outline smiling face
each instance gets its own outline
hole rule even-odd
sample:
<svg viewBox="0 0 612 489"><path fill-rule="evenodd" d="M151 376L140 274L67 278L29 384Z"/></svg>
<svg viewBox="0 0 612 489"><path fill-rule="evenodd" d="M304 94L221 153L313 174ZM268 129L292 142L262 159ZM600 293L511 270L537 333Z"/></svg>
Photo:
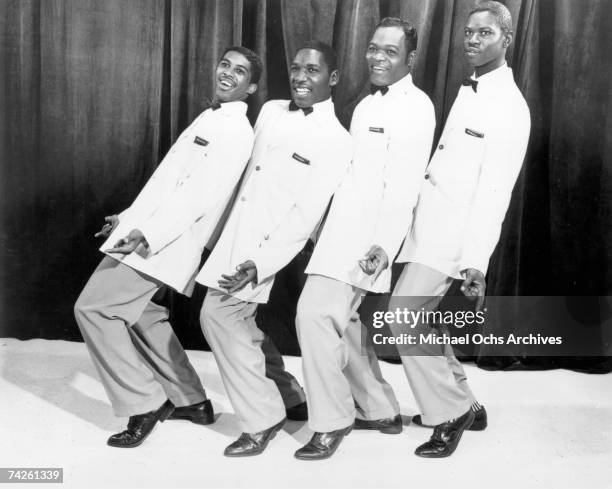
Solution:
<svg viewBox="0 0 612 489"><path fill-rule="evenodd" d="M366 56L369 69L370 81L371 84L381 86L388 86L398 81L407 75L410 71L415 52L407 53L404 30L398 26L391 26L389 27L379 27L374 33L368 45Z"/></svg>
<svg viewBox="0 0 612 489"><path fill-rule="evenodd" d="M257 85L250 83L251 75L251 64L244 55L235 51L228 51L219 62L216 69L215 86L215 100L219 102L229 102L246 99L248 95L255 92Z"/></svg>
<svg viewBox="0 0 612 489"><path fill-rule="evenodd" d="M468 19L464 32L464 54L467 61L475 70L477 77L485 74L501 66L505 61L506 50L512 40L512 33L504 33L494 15L487 11L473 13Z"/></svg>
<svg viewBox="0 0 612 489"><path fill-rule="evenodd" d="M334 70L330 73L322 52L309 48L299 50L290 66L290 82L292 97L297 106L303 108L311 107L312 105L325 100L331 96L331 88L337 84L339 78L338 71Z"/></svg>

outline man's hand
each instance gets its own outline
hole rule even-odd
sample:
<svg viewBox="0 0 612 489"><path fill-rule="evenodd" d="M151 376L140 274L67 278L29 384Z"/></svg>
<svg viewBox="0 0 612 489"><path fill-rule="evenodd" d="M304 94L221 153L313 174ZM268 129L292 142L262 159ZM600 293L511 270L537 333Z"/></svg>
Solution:
<svg viewBox="0 0 612 489"><path fill-rule="evenodd" d="M112 215L104 217L106 223L99 232L95 233L94 237L100 237L107 238L117 226L119 224L119 220L118 215Z"/></svg>
<svg viewBox="0 0 612 489"><path fill-rule="evenodd" d="M127 236L123 238L116 242L113 248L105 250L106 252L111 253L118 253L127 255L131 253L142 243L146 247L148 247L148 244L144 236L141 231L137 229L133 229Z"/></svg>
<svg viewBox="0 0 612 489"><path fill-rule="evenodd" d="M473 300L477 297L476 311L479 311L482 307L484 303L486 287L485 275L479 270L472 268L468 268L461 272L464 278L464 280L461 286L461 290L465 296Z"/></svg>
<svg viewBox="0 0 612 489"><path fill-rule="evenodd" d="M221 280L217 281L220 287L227 290L229 295L242 289L251 282L257 282L257 271L255 263L250 260L244 262L236 267L237 272L232 275L227 275L223 274Z"/></svg>
<svg viewBox="0 0 612 489"><path fill-rule="evenodd" d="M386 253L383 248L377 245L373 245L363 258L358 263L365 274L372 275L372 282L376 281L377 277L389 266L389 261Z"/></svg>

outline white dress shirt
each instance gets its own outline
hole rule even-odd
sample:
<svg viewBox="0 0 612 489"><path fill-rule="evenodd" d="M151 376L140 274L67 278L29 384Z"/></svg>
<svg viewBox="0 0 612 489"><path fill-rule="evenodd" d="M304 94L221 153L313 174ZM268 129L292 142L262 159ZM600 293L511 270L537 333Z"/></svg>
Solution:
<svg viewBox="0 0 612 489"><path fill-rule="evenodd" d="M530 116L528 106L514 81L511 69L505 65L478 78L477 92L470 86L462 86L450 112L441 138L427 170L416 211L414 224L397 262L418 262L455 278L461 278L460 272L467 268L474 268L486 274L490 257L499 239L502 223L506 213L514 186L522 165L530 133Z"/></svg>
<svg viewBox="0 0 612 489"><path fill-rule="evenodd" d="M329 99L313 106L313 112L306 116L302 110L288 111L289 101L277 100L268 102L263 106L255 127L255 144L245 181L239 193L227 223L216 245L197 278L198 283L226 292L217 285L221 275L235 273L236 266L248 260L254 261L257 267L257 284L252 283L232 295L244 301L263 303L267 302L275 274L290 262L303 247L322 217L331 197L346 173L352 153L351 137L335 117L333 102Z"/></svg>
<svg viewBox="0 0 612 489"><path fill-rule="evenodd" d="M217 224L250 157L254 139L253 131L246 116L247 104L241 101L222 103L218 110L209 109L203 112L179 137L130 207L121 213L119 225L101 247L101 251L108 249L135 228L142 231L149 245L148 250L141 246L134 252L128 255L112 253L108 255L135 269L161 281L182 293L191 295L202 252Z"/></svg>
<svg viewBox="0 0 612 489"><path fill-rule="evenodd" d="M358 262L374 244L384 248L390 263L395 257L410 227L425 169L430 156L435 126L434 107L427 95L413 84L411 74L391 85L384 96L379 92L364 98L357 106L352 118L351 129L355 150L350 172L336 193L329 213L309 264L305 273L323 275L369 291L388 292L390 285L391 273L390 266L374 281L360 269Z"/></svg>

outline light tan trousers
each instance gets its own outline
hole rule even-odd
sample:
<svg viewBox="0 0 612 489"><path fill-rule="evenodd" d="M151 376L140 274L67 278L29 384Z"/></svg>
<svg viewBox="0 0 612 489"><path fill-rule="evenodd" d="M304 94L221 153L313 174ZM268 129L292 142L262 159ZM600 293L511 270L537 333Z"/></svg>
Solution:
<svg viewBox="0 0 612 489"><path fill-rule="evenodd" d="M199 378L168 321L168 309L149 301L162 284L155 280L109 257L104 257L85 286L74 307L75 317L98 373L117 416L128 416L144 413L158 408L168 398L176 406L183 406L201 402L207 398Z"/></svg>
<svg viewBox="0 0 612 489"><path fill-rule="evenodd" d="M244 432L253 433L267 429L281 421L286 416L285 409L299 404L305 400L305 396L297 380L285 370L282 357L273 343L257 326L255 319L258 304L241 300L214 289L209 289L202 308L200 319L203 332L214 354L227 393Z"/></svg>
<svg viewBox="0 0 612 489"><path fill-rule="evenodd" d="M421 411L423 423L430 425L436 425L460 416L468 410L475 399L467 383L465 372L461 364L456 358L451 345L419 345L411 348L410 354L401 356L403 366L416 401ZM407 263L396 285L389 303L389 310L403 309L431 311L437 309L443 297L452 283L453 279L434 269L418 263ZM397 334L401 331L390 328Z"/></svg>
<svg viewBox="0 0 612 489"><path fill-rule="evenodd" d="M304 379L309 407L309 427L315 432L328 432L343 428L353 423L356 416L368 420L392 417L399 414L399 406L392 389L382 376L376 355L370 345L366 345L363 354L361 339L363 327L357 313L364 291L340 281L319 275L309 275L298 303L296 325L302 353Z"/></svg>

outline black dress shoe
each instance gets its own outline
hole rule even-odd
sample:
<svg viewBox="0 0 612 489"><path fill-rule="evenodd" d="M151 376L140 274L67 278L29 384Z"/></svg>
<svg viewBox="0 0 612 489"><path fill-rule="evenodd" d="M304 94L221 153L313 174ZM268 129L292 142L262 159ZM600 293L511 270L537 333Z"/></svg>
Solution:
<svg viewBox="0 0 612 489"><path fill-rule="evenodd" d="M308 421L308 411L307 402L305 401L297 405L286 409L286 416L288 420L297 421Z"/></svg>
<svg viewBox="0 0 612 489"><path fill-rule="evenodd" d="M312 438L306 445L295 452L294 456L299 459L304 460L319 460L326 459L332 456L337 449L344 437L350 433L354 425L330 432L325 433L315 432Z"/></svg>
<svg viewBox="0 0 612 489"><path fill-rule="evenodd" d="M374 420L370 420L356 419L354 427L358 430L376 430L386 434L397 434L401 433L403 428L401 415L399 414L392 418L386 418Z"/></svg>
<svg viewBox="0 0 612 489"><path fill-rule="evenodd" d="M175 420L173 419L187 420L200 425L206 425L214 423L214 411L211 403L208 399L203 402L187 406L179 407L175 407L173 412L168 419Z"/></svg>
<svg viewBox="0 0 612 489"><path fill-rule="evenodd" d="M485 430L488 425L487 413L484 407L482 405L477 409L472 408L475 415L474 421L470 427L466 430L475 431L480 431ZM423 424L422 420L421 415L415 415L412 419L413 423L419 426L428 426Z"/></svg>
<svg viewBox="0 0 612 489"><path fill-rule="evenodd" d="M282 428L286 421L286 417L282 421L268 429L255 433L242 433L238 440L229 445L224 451L224 455L230 457L234 457L253 456L262 453L270 442Z"/></svg>
<svg viewBox="0 0 612 489"><path fill-rule="evenodd" d="M168 400L156 410L139 415L131 416L128 421L127 430L113 435L108 439L107 444L112 447L127 448L136 447L143 443L149 435L158 421L163 422L172 412L174 408L173 404Z"/></svg>
<svg viewBox="0 0 612 489"><path fill-rule="evenodd" d="M463 431L471 425L475 416L474 412L470 409L463 415L453 420L435 426L433 434L429 441L418 447L414 453L418 456L428 458L441 458L450 456L455 450L461 438Z"/></svg>

